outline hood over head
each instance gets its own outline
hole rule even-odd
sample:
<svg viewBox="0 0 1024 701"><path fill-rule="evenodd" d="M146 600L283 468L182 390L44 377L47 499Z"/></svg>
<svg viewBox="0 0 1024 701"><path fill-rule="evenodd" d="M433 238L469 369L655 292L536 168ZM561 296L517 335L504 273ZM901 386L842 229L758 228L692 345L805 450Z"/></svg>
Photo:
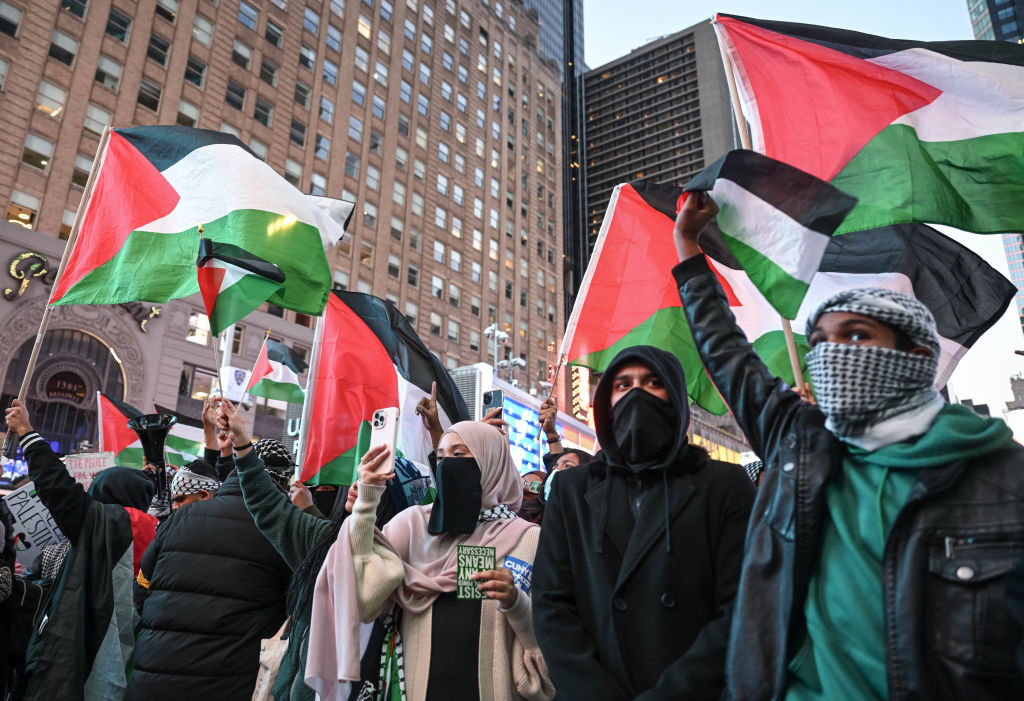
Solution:
<svg viewBox="0 0 1024 701"><path fill-rule="evenodd" d="M155 493L155 486L152 479L142 470L134 468L114 466L98 472L89 487L88 494L94 499L102 503L134 508L143 511L148 509Z"/></svg>
<svg viewBox="0 0 1024 701"><path fill-rule="evenodd" d="M627 365L638 363L645 365L658 375L667 391L670 402L675 409L678 417L678 427L672 447L663 463L651 466L646 469L664 469L687 450L688 442L686 433L690 422L689 404L686 389L686 380L681 363L675 355L652 346L640 345L626 348L617 354L602 376L597 386L593 403L596 433L606 461L611 465L625 466L614 434L611 401L612 385L618 370Z"/></svg>

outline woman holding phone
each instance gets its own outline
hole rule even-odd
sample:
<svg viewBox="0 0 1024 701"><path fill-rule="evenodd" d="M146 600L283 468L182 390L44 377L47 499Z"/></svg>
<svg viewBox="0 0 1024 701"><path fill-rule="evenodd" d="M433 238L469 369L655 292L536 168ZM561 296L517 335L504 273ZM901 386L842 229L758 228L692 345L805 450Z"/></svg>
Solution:
<svg viewBox="0 0 1024 701"><path fill-rule="evenodd" d="M436 502L403 511L379 532L372 527L376 506L390 473L391 449L382 445L367 452L358 467L359 489L354 511L326 559L315 588L306 681L322 698L333 699L341 681L359 679L358 622L369 621L390 609L397 618L395 633L387 641L381 688L374 689L371 698L392 699L392 687L397 686L409 701L466 701L518 699L546 701L554 697L554 689L533 632L529 581L540 528L515 516L523 497L522 481L510 457L508 439L497 428L480 422L459 422L443 434L437 448ZM456 594L459 545L494 547L497 567L472 575L485 599L459 599Z"/></svg>

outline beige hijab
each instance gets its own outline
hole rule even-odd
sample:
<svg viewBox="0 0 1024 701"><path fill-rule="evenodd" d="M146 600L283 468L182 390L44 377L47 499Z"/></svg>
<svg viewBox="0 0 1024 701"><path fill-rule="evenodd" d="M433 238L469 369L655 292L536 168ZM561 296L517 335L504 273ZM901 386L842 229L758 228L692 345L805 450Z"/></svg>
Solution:
<svg viewBox="0 0 1024 701"><path fill-rule="evenodd" d="M441 593L454 591L456 587L457 546L463 544L495 547L499 566L527 529L536 526L521 518L480 521L473 533L462 535L430 535L427 530L432 506L411 507L401 512L376 535L377 541L395 552L402 560L405 571L404 579L391 598L408 613L419 614L427 610ZM317 580L313 597L309 650L305 675L307 683L316 689L325 682L358 681L360 677L359 628L355 573L352 565L349 529L344 526L328 554ZM521 478L511 458L507 437L496 428L485 423L464 421L453 425L446 433L456 433L472 452L481 470L482 512L501 504L514 513L521 506L522 494Z"/></svg>

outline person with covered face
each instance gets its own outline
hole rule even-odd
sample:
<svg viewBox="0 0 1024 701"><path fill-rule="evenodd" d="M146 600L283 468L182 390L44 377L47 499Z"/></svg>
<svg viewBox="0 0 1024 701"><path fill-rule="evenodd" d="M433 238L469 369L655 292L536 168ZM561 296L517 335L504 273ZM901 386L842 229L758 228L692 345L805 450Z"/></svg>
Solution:
<svg viewBox="0 0 1024 701"><path fill-rule="evenodd" d="M687 442L689 415L684 373L677 357L650 346L633 346L618 353L597 385L593 406L598 439L602 449L587 466L558 472L548 497L534 575L534 626L561 699L593 700L674 698L717 699L722 690L729 608L736 591L745 530L754 490L740 467L711 460L704 450Z"/></svg>
<svg viewBox="0 0 1024 701"><path fill-rule="evenodd" d="M71 546L62 560L47 607L41 613L27 649L25 675L19 686L18 698L31 700L76 699L119 700L124 696L130 660L135 646L132 631L133 581L141 560L156 531L157 519L146 512L154 493L154 484L141 470L116 466L98 472L87 492L72 477L43 436L33 430L25 403L15 399L5 416L10 431L17 433L38 495Z"/></svg>
<svg viewBox="0 0 1024 701"><path fill-rule="evenodd" d="M807 403L769 372L737 326L721 288L697 244L697 235L718 210L711 197L690 196L676 218L675 241L681 262L673 272L701 360L766 468L751 523L727 662L728 696L738 699L1024 699L1024 687L1013 659L1022 628L1008 613L1005 598L1008 573L1024 555L1024 453L1003 421L979 416L964 406L946 404L934 387L941 348L932 313L914 298L888 289L866 288L843 291L824 301L808 318L806 332L811 348L806 361L817 404Z"/></svg>
<svg viewBox="0 0 1024 701"><path fill-rule="evenodd" d="M545 701L555 696L531 623L531 574L539 527L515 516L522 500L523 484L510 455L508 439L499 429L483 422L458 422L442 435L437 448L436 499L431 505L410 507L393 518L381 531L374 531L374 516L389 474L389 449L382 445L367 452L358 467L359 485L355 507L325 561L316 584L305 681L324 699L335 699L341 682L360 679L358 626L389 610L397 619L394 632L387 637L388 664L381 677L380 698L392 698L392 690L413 701L440 699L451 701L498 699ZM460 599L456 594L459 545L495 547L497 568L472 575L485 599Z"/></svg>

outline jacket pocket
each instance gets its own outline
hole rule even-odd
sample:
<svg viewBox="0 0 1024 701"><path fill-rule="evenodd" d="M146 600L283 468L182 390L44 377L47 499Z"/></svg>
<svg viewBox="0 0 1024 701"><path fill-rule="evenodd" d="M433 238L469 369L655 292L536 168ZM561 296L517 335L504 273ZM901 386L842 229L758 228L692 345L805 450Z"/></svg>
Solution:
<svg viewBox="0 0 1024 701"><path fill-rule="evenodd" d="M931 646L940 655L979 672L996 672L1011 669L1021 632L1006 608L1005 593L1007 575L1024 557L1024 540L994 540L988 535L983 543L977 539L948 537L930 548L926 618Z"/></svg>

